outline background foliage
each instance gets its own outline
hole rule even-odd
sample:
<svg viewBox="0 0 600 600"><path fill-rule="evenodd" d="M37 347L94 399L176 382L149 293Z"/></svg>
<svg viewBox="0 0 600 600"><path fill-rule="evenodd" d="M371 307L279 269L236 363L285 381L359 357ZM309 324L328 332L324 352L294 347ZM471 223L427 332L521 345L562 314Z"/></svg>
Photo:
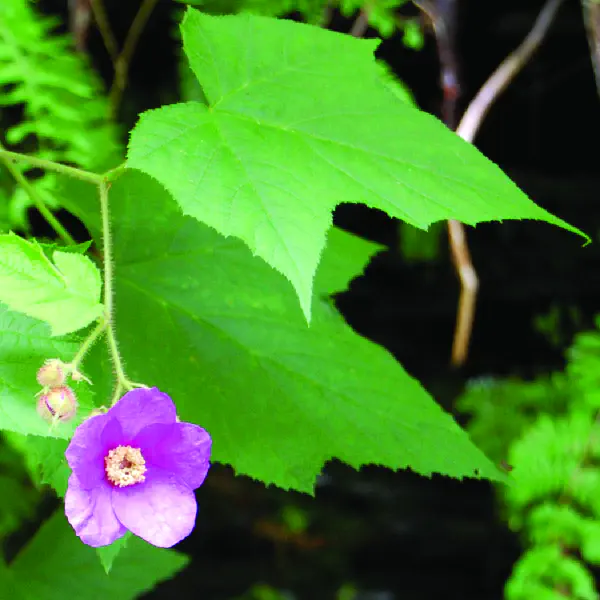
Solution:
<svg viewBox="0 0 600 600"><path fill-rule="evenodd" d="M331 296L346 290L382 248L331 226L331 211L341 202L362 202L419 227L453 216L469 223L502 218L537 218L574 229L534 204L494 165L415 107L405 87L373 59L374 42L353 40L327 31L247 16L220 20L193 11L186 17L182 34L191 72L182 61L184 102L145 113L130 138L127 170L112 186L110 194L116 270L116 330L129 376L165 388L176 400L182 418L207 426L216 442L214 459L265 483L311 493L324 463L333 456L356 468L369 463L460 477L506 478L387 352L355 333L339 314ZM35 415L35 371L48 356L71 359L102 308L100 215L94 187L24 169L47 205L76 215L96 244L75 252L10 235L0 236L1 424L5 432L0 454L8 490L0 510L0 526L5 540L26 520L44 513L46 483L62 497L69 473L62 455L74 425L111 396L113 377L107 350L99 344L86 359L84 371L95 384L78 383L79 419L65 427L49 428ZM526 385L518 381L478 388L462 400L462 409L476 415L469 428L475 441L497 464L508 456L518 486L501 493L511 527L524 532L531 546L515 569L506 591L510 599L568 593L580 598L596 598L592 579L584 564L597 564L594 400L583 400L593 387L594 352L585 354L580 338L566 375ZM12 0L0 11L0 70L4 105L20 109L2 112L7 146L97 172L117 164L124 151L96 76L84 56L27 2ZM0 569L1 584L16 598L54 598L69 593L84 597L134 598L186 566L182 554L155 549L134 538L96 553L74 538L59 508L26 544L10 545ZM323 23L323 4L200 5L204 13L251 13L274 16L296 11L309 23ZM415 20L397 17L402 3L366 7L367 20L385 38L402 29L406 43L419 46ZM27 210L32 200L7 177L3 177L5 230L31 231ZM265 530L310 546L310 518L292 507ZM282 595L268 586L257 585L247 597L276 598ZM338 598L352 598L357 590L352 585L340 587ZM349 17L362 7L345 3L338 8ZM329 87L334 73L340 85Z"/></svg>

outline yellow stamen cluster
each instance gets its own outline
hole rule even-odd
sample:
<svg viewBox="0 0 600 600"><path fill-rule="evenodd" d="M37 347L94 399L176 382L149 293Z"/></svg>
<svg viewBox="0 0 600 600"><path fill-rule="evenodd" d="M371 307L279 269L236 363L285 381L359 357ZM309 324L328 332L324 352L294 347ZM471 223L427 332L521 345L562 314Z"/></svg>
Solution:
<svg viewBox="0 0 600 600"><path fill-rule="evenodd" d="M145 461L139 448L133 448L129 446L119 446L109 452L105 459L105 469L108 480L115 485L119 487L124 487L133 485L144 481L146 469Z"/></svg>

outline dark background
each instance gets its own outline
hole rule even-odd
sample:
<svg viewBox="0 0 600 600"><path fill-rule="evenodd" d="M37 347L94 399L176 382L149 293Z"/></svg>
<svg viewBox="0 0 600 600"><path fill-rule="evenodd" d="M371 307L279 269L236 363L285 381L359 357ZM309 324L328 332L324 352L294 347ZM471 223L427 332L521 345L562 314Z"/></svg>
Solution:
<svg viewBox="0 0 600 600"><path fill-rule="evenodd" d="M483 482L459 482L439 477L425 479L408 472L395 473L372 467L356 472L336 463L327 466L317 486L315 498L265 487L244 477L234 477L228 468L216 466L198 494L200 510L195 533L179 546L193 561L181 575L144 597L152 600L172 598L218 600L239 596L257 582L265 582L304 600L333 599L344 584L352 583L360 592L356 600L499 599L520 545L497 516L492 487ZM399 225L382 213L359 206L341 206L335 213L336 224L388 246L337 304L356 331L388 348L449 410L469 377L516 375L527 378L562 367L563 352L576 331L591 327L600 303L600 255L597 242L583 248L581 238L539 222L513 222L485 224L469 230L469 243L481 284L474 332L468 365L458 370L448 366L459 289L443 236L439 257L429 262L408 261L399 250ZM600 220L597 140L600 136L600 108L578 1L566 0L541 49L492 108L475 142L482 152L500 165L536 202L596 238ZM464 107L502 59L523 40L543 4L542 0L461 0L458 43ZM121 120L131 128L139 111L176 101L177 70L173 2L161 1L148 24L132 64ZM411 88L422 109L439 115L438 63L435 42L429 34L423 51L407 50L399 35L383 43L378 53ZM117 37L123 41L139 2L105 1ZM88 38L91 58L107 82L111 79L110 64L96 31ZM536 319L551 312L557 317L551 336L536 325ZM65 0L39 2L44 11L65 14ZM302 514L307 527L295 532L286 514ZM335 15L332 28L348 32L352 22Z"/></svg>

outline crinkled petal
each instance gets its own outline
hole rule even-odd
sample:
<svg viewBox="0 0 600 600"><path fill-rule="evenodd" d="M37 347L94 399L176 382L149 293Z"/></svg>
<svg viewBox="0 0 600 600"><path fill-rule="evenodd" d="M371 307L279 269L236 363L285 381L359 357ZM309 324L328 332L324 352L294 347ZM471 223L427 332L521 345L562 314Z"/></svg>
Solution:
<svg viewBox="0 0 600 600"><path fill-rule="evenodd" d="M203 482L208 472L212 441L209 434L199 426L188 423L175 423L170 425L158 424L145 427L132 442L133 447L139 447L147 463L175 474L192 489L198 488Z"/></svg>
<svg viewBox="0 0 600 600"><path fill-rule="evenodd" d="M68 487L65 497L65 513L69 522L77 534L85 544L94 547L109 545L124 535L127 530L120 522L116 516L112 506L112 486L102 480L97 486L90 490L83 488L74 472L69 478Z"/></svg>
<svg viewBox="0 0 600 600"><path fill-rule="evenodd" d="M92 489L98 482L104 478L104 452L105 448L102 442L103 432L107 424L112 420L108 414L101 414L88 419L78 426L65 453L68 464L78 479L80 486L86 489Z"/></svg>
<svg viewBox="0 0 600 600"><path fill-rule="evenodd" d="M146 482L122 488L112 488L112 505L119 521L135 535L158 547L171 547L189 535L194 528L197 508L194 492L178 478L174 475L156 468L146 471Z"/></svg>
<svg viewBox="0 0 600 600"><path fill-rule="evenodd" d="M142 429L149 425L159 423L167 424L176 422L176 408L170 397L156 388L138 388L128 392L108 411L110 416L117 419L121 425L124 437L124 443L128 444Z"/></svg>

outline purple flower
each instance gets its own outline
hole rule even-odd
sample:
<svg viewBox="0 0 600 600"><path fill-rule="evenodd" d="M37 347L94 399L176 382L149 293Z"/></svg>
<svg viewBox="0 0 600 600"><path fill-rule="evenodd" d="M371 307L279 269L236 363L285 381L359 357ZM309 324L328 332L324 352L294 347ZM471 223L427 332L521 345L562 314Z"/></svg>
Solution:
<svg viewBox="0 0 600 600"><path fill-rule="evenodd" d="M128 530L155 546L170 547L189 535L194 527L197 508L194 490L202 484L208 472L212 439L205 430L196 425L177 421L175 406L170 398L156 388L148 389L141 388L130 391L105 413L89 418L77 428L66 452L66 458L72 470L65 499L65 512L70 523L83 542L94 547L108 545L123 536Z"/></svg>

